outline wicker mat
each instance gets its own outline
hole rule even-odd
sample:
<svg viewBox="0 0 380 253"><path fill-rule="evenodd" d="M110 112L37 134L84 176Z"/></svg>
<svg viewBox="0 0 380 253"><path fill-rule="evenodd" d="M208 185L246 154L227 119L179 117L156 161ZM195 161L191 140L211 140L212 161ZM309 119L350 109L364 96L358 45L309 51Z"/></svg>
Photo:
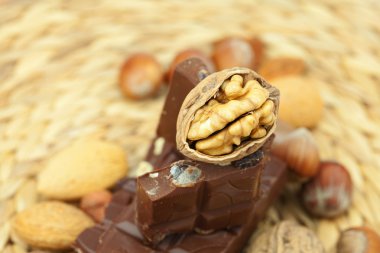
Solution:
<svg viewBox="0 0 380 253"><path fill-rule="evenodd" d="M154 53L163 65L168 65L175 53L187 47L197 47L209 52L211 43L217 39L227 35L259 36L268 45L267 56L294 56L304 59L308 65L308 74L321 82L319 86L325 102L325 109L323 119L313 133L318 142L323 159L335 159L347 166L355 183L354 202L348 213L335 219L314 219L305 214L294 195L286 196L269 211L267 219L261 225L265 227L281 219L293 219L315 230L329 252L333 252L339 231L351 226L366 224L380 232L380 27L380 4L378 0L319 1L287 0L251 1L214 0L206 1L105 1L100 0L84 1L67 0L63 1L42 1L10 0L0 2L0 252L4 249L8 252L25 252L29 250L10 230L10 220L14 214L39 200L34 176L41 168L46 158L75 139L86 136L94 136L117 142L123 146L128 155L130 167L134 168L144 155L150 140L153 136L166 91L164 87L157 98L136 102L124 99L117 88L117 75L120 65L127 55L133 52L142 51Z"/></svg>

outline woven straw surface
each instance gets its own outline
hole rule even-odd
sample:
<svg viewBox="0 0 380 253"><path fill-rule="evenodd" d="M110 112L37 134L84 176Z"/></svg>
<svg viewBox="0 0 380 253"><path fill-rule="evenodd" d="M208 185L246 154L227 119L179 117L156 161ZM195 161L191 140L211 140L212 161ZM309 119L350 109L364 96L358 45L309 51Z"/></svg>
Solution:
<svg viewBox="0 0 380 253"><path fill-rule="evenodd" d="M150 140L153 136L165 93L165 89L154 99L135 102L124 99L117 88L117 76L120 65L127 55L133 52L142 51L154 53L163 64L167 65L176 52L187 47L197 47L207 51L212 41L227 35L260 36L266 43L268 56L294 56L304 59L308 65L308 75L320 81L320 88L325 104L323 119L313 133L318 142L323 159L335 159L347 166L355 182L354 203L347 214L333 220L309 218L291 194L280 201L269 212L263 227L281 219L294 219L315 230L329 252L334 252L335 243L341 230L353 225L368 224L380 233L380 45L380 2L376 0L360 1L331 1L327 0L313 1L294 0L244 1L220 0L202 1L79 1L6 1L0 4L0 252L26 252L26 247L10 229L10 220L13 215L38 200L34 175L41 169L46 158L75 139L88 136L93 136L117 142L123 146L128 155L131 168L135 167L144 155Z"/></svg>

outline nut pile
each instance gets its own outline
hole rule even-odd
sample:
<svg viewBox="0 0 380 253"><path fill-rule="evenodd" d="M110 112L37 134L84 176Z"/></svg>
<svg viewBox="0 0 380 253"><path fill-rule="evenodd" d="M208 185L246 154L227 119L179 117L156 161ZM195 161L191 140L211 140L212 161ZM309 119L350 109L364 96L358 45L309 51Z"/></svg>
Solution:
<svg viewBox="0 0 380 253"><path fill-rule="evenodd" d="M305 128L299 128L294 130L283 126L283 124L279 124L280 127L272 147L272 153L286 162L290 171L294 173L298 182L302 182L300 189L300 193L301 201L306 211L313 216L328 218L335 217L346 212L351 205L352 199L352 193L353 187L351 177L346 168L339 163L334 161L320 161L319 151L317 146L310 131ZM280 128L287 128L285 131Z"/></svg>
<svg viewBox="0 0 380 253"><path fill-rule="evenodd" d="M239 158L241 153L247 154L247 150L243 150L247 143L264 138L276 127L273 123L276 117L294 127L302 127L283 135L277 135L273 144L273 153L287 163L290 169L302 183L300 195L300 201L310 215L321 217L330 217L339 215L347 211L350 206L352 195L352 182L349 174L345 168L339 164L321 161L318 149L311 132L307 128L316 127L323 115L323 101L318 90L318 82L306 76L307 72L307 64L303 59L284 56L266 60L263 42L256 38L251 39L236 37L230 37L219 40L213 44L210 58L200 50L193 49L180 52L170 66L170 73L178 63L191 57L199 57L205 60L210 66L211 71L234 67L247 67L256 70L279 89L281 93L281 105L278 116L276 110L276 101L272 99L267 90L258 79L247 80L244 75L237 73L232 74L223 80L216 92L211 82L221 82L217 78L204 85L192 99L203 101L199 103L195 101L183 109L188 113L197 103L196 110L192 111L193 115L190 120L180 118L181 123L189 123L187 130L185 125L179 126L179 133L177 137L177 143L182 153L194 159L209 162L231 161ZM328 164L334 164L341 169L332 169L327 171ZM220 157L221 159L210 159L210 157ZM327 184L327 177L331 179Z"/></svg>
<svg viewBox="0 0 380 253"><path fill-rule="evenodd" d="M123 149L115 144L95 139L81 139L69 145L54 155L46 162L46 166L39 174L37 186L39 193L48 200L29 207L16 215L12 223L13 228L20 238L33 247L58 250L69 248L80 233L85 229L94 225L94 221L99 222L103 219L105 209L113 194L105 190L127 175L127 168L126 158ZM79 204L80 209L71 203L74 202ZM62 201L70 201L70 204Z"/></svg>
<svg viewBox="0 0 380 253"><path fill-rule="evenodd" d="M203 51L195 48L185 49L179 52L173 59L165 73L162 70L163 68L153 55L145 53L136 53L127 58L121 68L119 75L119 86L122 92L127 98L134 99L143 99L155 96L161 88L163 80L170 82L175 68L178 64L190 58L194 57L202 59L208 67L210 73L233 67L245 67L255 70L267 80L278 88L283 95L280 110L279 118L296 127L312 127L316 126L322 117L323 109L323 103L316 82L312 79L305 76L307 72L307 65L304 59L285 56L267 59L265 56L265 44L257 37L250 38L238 37L227 37L214 42L211 48L210 56ZM227 150L220 153L228 152Z"/></svg>
<svg viewBox="0 0 380 253"><path fill-rule="evenodd" d="M278 117L295 127L315 127L323 115L323 103L315 81L303 76L307 70L306 64L302 59L283 57L272 59L264 59L264 43L260 39L228 38L215 43L212 50L212 58L200 50L192 49L182 51L174 59L166 75L169 80L177 64L191 57L197 57L204 60L211 71L234 67L244 67L255 69L278 87L282 94L280 111L278 116L278 90L267 83L251 71L244 68L235 68L231 70L218 72L217 76L209 76L200 83L191 98L180 111L177 143L180 151L187 156L196 160L222 164L227 164L256 151L274 131L276 126L275 121ZM16 216L12 224L15 232L32 247L60 250L68 248L82 230L103 219L104 211L112 196L107 189L127 174L127 166L123 149L113 144L95 140L77 142L57 154L47 161L46 167L40 174L38 180L38 192L46 198L52 199L27 208ZM334 217L347 211L351 203L353 185L349 174L345 168L336 162L320 162L318 149L310 131L305 128L301 128L276 138L273 147L273 153L286 162L291 170L297 175L307 180L302 186L301 201L307 212L316 217ZM126 60L119 73L119 88L124 96L133 99L142 99L152 97L158 93L164 79L164 72L162 66L152 55L139 53L133 55ZM317 237L309 229L287 222L282 222L258 237L247 252L324 252ZM374 231L367 228L354 228L343 232L337 246L337 253L372 253L380 251L380 237ZM187 171L173 171L176 184L183 185L199 178L199 174ZM81 209L61 201L76 201ZM151 171L151 167L140 167L143 172ZM190 113L190 118L183 117Z"/></svg>

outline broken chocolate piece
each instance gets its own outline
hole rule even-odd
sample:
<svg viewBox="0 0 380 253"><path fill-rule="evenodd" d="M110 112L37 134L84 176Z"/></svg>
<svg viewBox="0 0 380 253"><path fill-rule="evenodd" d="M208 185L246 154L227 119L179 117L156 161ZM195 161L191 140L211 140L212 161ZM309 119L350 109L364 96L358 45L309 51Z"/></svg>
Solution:
<svg viewBox="0 0 380 253"><path fill-rule="evenodd" d="M78 237L74 246L78 252L87 253L182 253L233 253L240 252L253 231L258 222L262 219L266 211L280 192L285 182L286 172L286 165L278 159L272 157L268 163L263 173L261 186L260 187L261 196L257 203L248 216L246 221L242 226L229 229L224 229L205 235L194 233L187 233L169 236L154 248L148 246L143 244L143 240L136 223L135 219L136 211L135 207L136 201L135 197L131 202L124 200L129 198L133 192L123 189L117 191L118 198L112 200L110 207L113 211L107 210L105 223L86 230Z"/></svg>
<svg viewBox="0 0 380 253"><path fill-rule="evenodd" d="M163 137L156 137L152 142L152 144L145 159L148 163L149 163L156 169L163 168L170 165L172 163L179 160L186 159L183 155L179 153L176 148L175 143L165 142L159 155L154 154L153 150L154 148L154 144L158 139Z"/></svg>
<svg viewBox="0 0 380 253"><path fill-rule="evenodd" d="M151 163L156 170L139 178L139 184L137 196L138 202L138 220L142 231L148 242L156 244L168 234L191 231L195 230L201 233L208 233L213 230L240 225L245 222L245 217L252 207L257 197L260 183L260 176L265 163L263 150L234 162L229 166L221 166L198 162L194 165L190 164L181 164L197 168L201 172L196 183L186 187L177 185L176 176L170 175L170 170L175 170L179 166L167 167L175 161L186 159L183 155L178 152L175 143L176 126L173 120L177 118L181 104L188 93L202 80L195 74L204 71L205 66L196 59L185 61L176 68L174 76L157 131L157 137L153 142L147 156L147 161ZM265 149L269 149L272 138L266 144ZM169 213L167 206L171 207Z"/></svg>
<svg viewBox="0 0 380 253"><path fill-rule="evenodd" d="M156 168L162 168L178 160L183 159L184 156L179 153L176 148L176 127L178 114L183 101L188 93L203 79L208 75L209 71L206 64L200 58L190 58L177 65L175 70L167 97L162 111L160 120L157 129L157 135L150 148L147 155L146 160Z"/></svg>
<svg viewBox="0 0 380 253"><path fill-rule="evenodd" d="M205 233L224 228L228 228L243 224L259 196L259 189L260 177L268 156L271 140L264 147L253 154L228 166L222 166L187 160L180 160L166 167L141 176L137 180L137 220L144 236L148 242L156 244L168 234L188 232L193 230Z"/></svg>
<svg viewBox="0 0 380 253"><path fill-rule="evenodd" d="M157 130L157 136L162 137L167 141L171 143L176 143L176 131L177 117L181 106L183 101L188 93L203 79L207 76L209 72L205 63L197 58L191 58L181 63L176 67L170 87L161 115L160 121Z"/></svg>

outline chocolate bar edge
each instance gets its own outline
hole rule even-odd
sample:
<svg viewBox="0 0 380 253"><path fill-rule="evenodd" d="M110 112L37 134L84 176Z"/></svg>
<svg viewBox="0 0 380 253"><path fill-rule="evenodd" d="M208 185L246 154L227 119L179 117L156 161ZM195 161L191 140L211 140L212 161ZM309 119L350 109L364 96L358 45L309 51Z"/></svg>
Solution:
<svg viewBox="0 0 380 253"><path fill-rule="evenodd" d="M237 232L231 240L227 243L222 251L216 251L219 253L235 253L242 249L258 223L265 215L266 210L269 208L279 194L285 183L286 179L286 166L276 158L272 158L263 174L263 183L261 187L265 190L269 191L269 194L261 197L248 219L247 223L240 228L236 228ZM74 247L78 252L89 253L106 253L106 251L98 251L94 248L98 247L94 241L99 239L99 237L94 239L90 237L94 234L98 235L102 231L102 227L97 226L86 230L78 237ZM164 250L166 251L151 249L151 251L144 251L147 252L158 252L162 253L171 251ZM130 248L130 251L119 251L126 253L130 252L137 253L141 253ZM181 236L191 240L191 233ZM270 173L269 178L272 182L268 182L268 173ZM145 246L141 246L145 249L150 249ZM268 166L276 167L278 168L269 168ZM187 252L191 253L191 251L180 251L183 252ZM206 239L209 235L205 235ZM267 171L271 169L273 171Z"/></svg>

